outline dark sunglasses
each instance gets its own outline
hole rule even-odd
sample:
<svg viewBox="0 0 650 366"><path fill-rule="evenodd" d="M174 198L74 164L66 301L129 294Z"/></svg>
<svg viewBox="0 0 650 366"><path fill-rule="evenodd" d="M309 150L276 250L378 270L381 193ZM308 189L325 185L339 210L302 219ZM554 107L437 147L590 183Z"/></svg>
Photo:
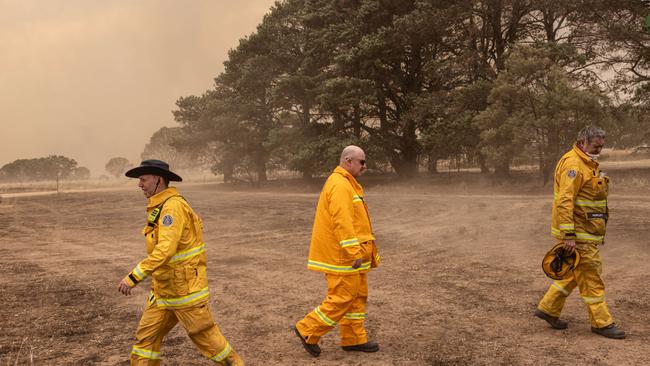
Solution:
<svg viewBox="0 0 650 366"><path fill-rule="evenodd" d="M366 160L360 159L348 158L348 161L353 162L351 161L358 160L360 164L365 166L366 162Z"/></svg>

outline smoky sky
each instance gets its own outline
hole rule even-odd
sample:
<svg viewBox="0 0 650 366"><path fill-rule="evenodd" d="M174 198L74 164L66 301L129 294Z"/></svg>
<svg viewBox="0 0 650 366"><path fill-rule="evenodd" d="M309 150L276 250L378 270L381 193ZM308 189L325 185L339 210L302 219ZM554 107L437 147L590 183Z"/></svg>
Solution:
<svg viewBox="0 0 650 366"><path fill-rule="evenodd" d="M20 158L33 158L51 155L64 155L91 169L93 176L105 174L104 165L112 157L122 156L134 163L140 162L140 154L152 134L163 126L177 126L171 113L179 96L199 95L213 86L213 78L221 72L229 49L236 47L240 38L252 33L273 4L273 0L193 0L189 1L137 0L0 0L0 166Z"/></svg>

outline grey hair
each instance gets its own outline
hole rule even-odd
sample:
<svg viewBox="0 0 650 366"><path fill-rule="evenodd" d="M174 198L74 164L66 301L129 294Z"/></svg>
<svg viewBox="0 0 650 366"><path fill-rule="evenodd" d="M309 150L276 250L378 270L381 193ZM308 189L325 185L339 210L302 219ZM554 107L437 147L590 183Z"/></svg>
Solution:
<svg viewBox="0 0 650 366"><path fill-rule="evenodd" d="M605 131L601 128L596 126L584 126L578 133L577 137L577 141L584 141L589 143L595 138L601 138L605 139L606 135Z"/></svg>

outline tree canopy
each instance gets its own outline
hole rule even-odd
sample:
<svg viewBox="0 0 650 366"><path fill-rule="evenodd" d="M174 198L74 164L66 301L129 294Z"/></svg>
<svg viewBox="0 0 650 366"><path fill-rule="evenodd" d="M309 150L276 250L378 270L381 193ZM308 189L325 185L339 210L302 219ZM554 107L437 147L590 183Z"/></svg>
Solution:
<svg viewBox="0 0 650 366"><path fill-rule="evenodd" d="M106 171L112 175L117 178L122 177L125 172L131 167L133 166L131 162L127 159L123 157L114 157L107 162L105 166Z"/></svg>
<svg viewBox="0 0 650 366"><path fill-rule="evenodd" d="M362 146L368 153L371 168L391 171L406 178L425 168L435 174L438 160L454 158L507 177L513 163L538 164L542 179L547 180L557 157L573 143L577 129L587 124L601 125L610 131L610 145L627 146L650 141L647 100L650 96L650 36L645 27L645 17L650 11L641 1L569 0L470 0L454 1L406 0L278 0L254 31L231 50L223 72L214 78L214 87L200 95L179 97L173 115L181 127L170 144L190 151L227 180L243 175L262 182L270 169L291 169L308 178L331 170L342 147L352 143Z"/></svg>
<svg viewBox="0 0 650 366"><path fill-rule="evenodd" d="M16 181L20 182L29 181L38 181L64 179L88 179L90 176L90 171L84 167L78 167L76 160L60 155L51 155L47 157L26 159L19 159L5 165L0 168L0 180L7 181Z"/></svg>

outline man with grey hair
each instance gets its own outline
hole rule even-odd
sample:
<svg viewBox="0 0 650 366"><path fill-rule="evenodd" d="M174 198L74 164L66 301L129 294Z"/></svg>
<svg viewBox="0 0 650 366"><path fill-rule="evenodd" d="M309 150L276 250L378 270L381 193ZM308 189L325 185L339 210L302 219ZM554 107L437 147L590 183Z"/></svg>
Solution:
<svg viewBox="0 0 650 366"><path fill-rule="evenodd" d="M551 233L558 243L562 243L564 252L570 254L577 251L581 259L573 270L560 280L554 281L538 305L534 315L546 321L555 329L566 329L569 325L559 317L567 298L573 289L577 286L589 312L592 332L608 338L621 339L625 338L625 332L616 326L605 301L604 284L601 277L602 263L598 246L603 244L608 216L608 208L607 203L609 178L600 170L598 159L605 142L605 132L600 127L588 126L579 131L576 143L570 151L563 155L556 166L554 182L554 199L552 209L552 224Z"/></svg>
<svg viewBox="0 0 650 366"><path fill-rule="evenodd" d="M602 128L594 126L587 126L578 131L577 142L582 144L587 143L591 143L595 139L599 139L603 140L597 152L595 153L596 157L600 154L600 151L604 145L604 140L606 136L605 132ZM586 152L588 154L592 153Z"/></svg>
<svg viewBox="0 0 650 366"><path fill-rule="evenodd" d="M363 189L356 179L366 170L365 154L361 148L351 145L343 149L339 164L327 180L322 190L317 206L309 252L308 269L324 273L328 284L327 295L323 302L296 324L294 330L306 351L316 358L320 355L319 339L338 324L342 348L346 351L375 352L379 350L379 345L375 342L369 341L364 326L366 300L368 295L367 274L370 269L378 266L380 259L375 243L367 207L363 195Z"/></svg>

